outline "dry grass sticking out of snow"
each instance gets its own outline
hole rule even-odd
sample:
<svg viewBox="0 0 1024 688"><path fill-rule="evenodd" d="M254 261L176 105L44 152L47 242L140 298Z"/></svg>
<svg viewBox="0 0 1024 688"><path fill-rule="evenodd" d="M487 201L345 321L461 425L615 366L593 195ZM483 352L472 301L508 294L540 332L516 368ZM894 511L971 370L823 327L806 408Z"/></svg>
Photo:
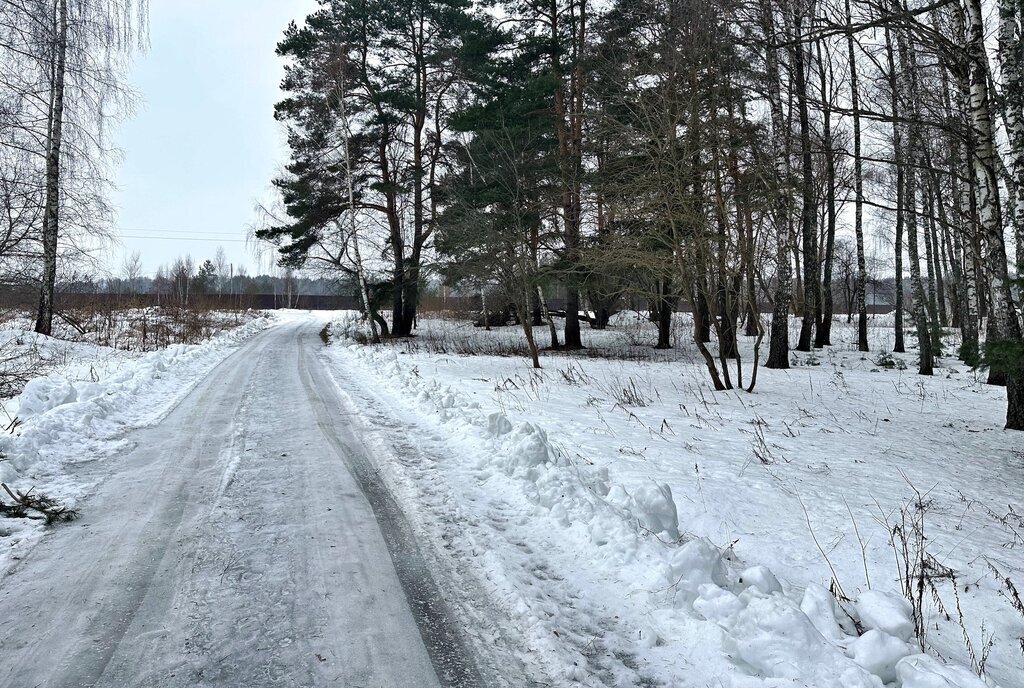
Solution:
<svg viewBox="0 0 1024 688"><path fill-rule="evenodd" d="M1024 687L1024 617L1018 592L1024 585L1024 437L1002 430L1006 391L985 385L981 375L946 357L933 378L914 375L915 353L892 354L892 323L876 318L871 329L872 354L855 352L855 330L837 321L831 348L794 356L790 371L760 370L756 393L714 392L680 321L675 350L654 352L653 326L635 315L624 315L606 332L585 331L586 353L546 353L540 372L527 367L517 327L483 331L457 321L423 318L417 339L374 347L334 347L340 365L354 365L374 380L378 396L421 419L438 463L406 469L443 484L470 527L462 535L487 548L489 578L537 647L549 648L554 663L570 666L563 678L595 685L872 686ZM956 350L952 334L944 348Z"/></svg>

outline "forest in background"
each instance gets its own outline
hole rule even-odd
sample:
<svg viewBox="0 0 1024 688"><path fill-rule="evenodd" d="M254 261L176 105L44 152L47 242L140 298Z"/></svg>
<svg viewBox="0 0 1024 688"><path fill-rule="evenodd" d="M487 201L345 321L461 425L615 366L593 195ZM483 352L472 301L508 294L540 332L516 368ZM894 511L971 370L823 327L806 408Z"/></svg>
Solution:
<svg viewBox="0 0 1024 688"><path fill-rule="evenodd" d="M357 282L376 337L410 335L426 274L435 272L462 289L492 291L515 311L539 366L531 328L564 317L563 349L584 347L581 318L603 328L625 294L647 298L660 329L659 346L668 346L673 312L681 301L698 313L693 337L716 389L738 387L744 362L752 385L757 367L788 368L791 353L828 345L836 300L831 287L844 246L852 256L861 351L867 351L868 238L889 252L872 256L897 283L909 283L910 298L895 290L896 352L917 348L919 373L929 375L941 355L988 367L990 383L1008 385L1009 428L1024 429L1024 359L1015 282L1024 254L1024 202L1017 199L1024 176L1024 135L1020 3L942 0L935 2L651 0L601 3L585 0L435 1L324 0L322 9L288 30L278 49L289 65L276 115L287 127L292 155L286 173L275 181L282 198L256 235L279 245L283 264L341 271ZM545 292L566 292L565 312L547 313ZM943 327L959 333L959 350L942 351ZM754 340L753 361L739 361L742 336ZM789 317L802 323L796 343L788 340Z"/></svg>

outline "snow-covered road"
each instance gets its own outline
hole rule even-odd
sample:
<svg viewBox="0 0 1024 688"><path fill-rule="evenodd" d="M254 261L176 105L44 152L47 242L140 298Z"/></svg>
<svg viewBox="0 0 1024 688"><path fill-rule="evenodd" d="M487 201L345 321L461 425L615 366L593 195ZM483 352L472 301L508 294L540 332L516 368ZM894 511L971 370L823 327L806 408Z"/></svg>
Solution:
<svg viewBox="0 0 1024 688"><path fill-rule="evenodd" d="M75 465L82 482L99 482L95 493L78 505L83 518L50 534L0 583L0 686L413 686L486 684L443 602L428 565L391 494L375 476L374 464L345 414L353 411L337 392L317 354L319 322L309 318L285 322L254 337L222 363L158 425L130 434L132 449L112 460Z"/></svg>

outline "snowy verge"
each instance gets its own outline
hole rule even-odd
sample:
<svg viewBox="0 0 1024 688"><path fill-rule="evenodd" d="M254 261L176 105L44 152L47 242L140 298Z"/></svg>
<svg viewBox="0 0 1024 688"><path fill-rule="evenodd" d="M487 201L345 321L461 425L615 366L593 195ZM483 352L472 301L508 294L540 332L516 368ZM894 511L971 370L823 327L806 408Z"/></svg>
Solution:
<svg viewBox="0 0 1024 688"><path fill-rule="evenodd" d="M518 614L534 648L556 657L570 611L553 603L569 586L571 605L603 618L594 622L609 653L631 657L599 679L565 651L560 684L629 685L642 681L668 685L720 685L738 688L761 686L813 686L817 688L979 688L995 686L962 667L947 665L921 652L913 638L909 605L901 597L869 589L844 606L821 586L796 587L764 566L738 561L731 548L682 533L671 488L664 483L617 484L604 469L551 442L546 428L497 409L487 409L456 387L422 375L418 367L389 349L354 346L335 347L342 364L357 366L392 406L415 414L442 436L452 450L437 470L459 502L456 508L464 518L494 519L495 513L519 532L522 543L496 531L480 546L489 577L509 614ZM515 557L500 539L544 551L530 558ZM541 559L552 565L552 572L512 570Z"/></svg>
<svg viewBox="0 0 1024 688"><path fill-rule="evenodd" d="M108 458L124 450L129 431L159 422L200 381L242 343L274 324L276 316L263 314L234 329L223 331L203 343L192 345L179 344L141 355L97 349L75 361L75 348L71 348L69 363L63 370L30 380L20 394L2 403L12 431L0 438L0 480L15 489L34 490L57 498L72 508L90 487L67 469L70 465ZM37 523L0 518L0 574L44 533ZM39 335L23 333L18 337L34 337L33 346L54 349L62 344Z"/></svg>

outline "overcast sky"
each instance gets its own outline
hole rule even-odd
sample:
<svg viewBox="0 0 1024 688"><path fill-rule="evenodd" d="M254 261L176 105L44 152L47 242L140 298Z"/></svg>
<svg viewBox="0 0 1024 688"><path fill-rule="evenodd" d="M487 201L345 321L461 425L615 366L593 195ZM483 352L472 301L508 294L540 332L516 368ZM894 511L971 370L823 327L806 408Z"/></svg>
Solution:
<svg viewBox="0 0 1024 688"><path fill-rule="evenodd" d="M251 274L259 266L245 240L247 229L255 218L254 204L271 196L270 181L287 158L283 135L273 116L273 104L280 99L279 84L284 71L274 49L290 19L300 21L317 7L316 0L151 0L150 50L137 58L130 80L143 100L135 116L123 125L116 138L125 158L117 174L119 191L116 196L121 244L112 249L109 261L115 272L125 254L140 250L146 274L182 255L189 252L198 263L212 257L220 244L235 265L245 265Z"/></svg>

